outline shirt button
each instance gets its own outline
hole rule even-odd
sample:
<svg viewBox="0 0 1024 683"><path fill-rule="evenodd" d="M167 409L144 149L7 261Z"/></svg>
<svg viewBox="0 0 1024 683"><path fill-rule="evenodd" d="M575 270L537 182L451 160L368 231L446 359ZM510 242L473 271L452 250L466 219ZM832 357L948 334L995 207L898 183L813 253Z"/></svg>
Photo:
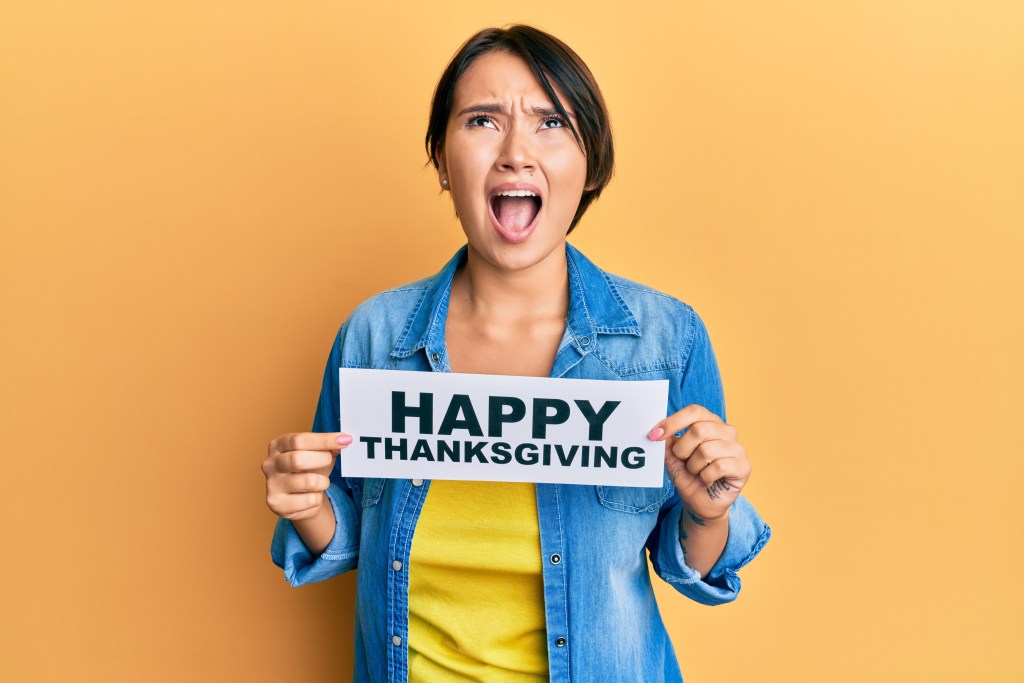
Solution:
<svg viewBox="0 0 1024 683"><path fill-rule="evenodd" d="M401 646L402 642L402 638L398 635L394 635L391 640L394 646Z"/></svg>
<svg viewBox="0 0 1024 683"><path fill-rule="evenodd" d="M550 560L552 564L558 564L561 562L561 558L559 554L555 553L550 556Z"/></svg>
<svg viewBox="0 0 1024 683"><path fill-rule="evenodd" d="M413 479L411 483L415 487L421 487L423 484L423 480L421 479Z"/></svg>
<svg viewBox="0 0 1024 683"><path fill-rule="evenodd" d="M396 571L400 571L403 566L401 561L395 560L392 564L392 568Z"/></svg>
<svg viewBox="0 0 1024 683"><path fill-rule="evenodd" d="M558 637L555 642L556 646L559 647L563 647L565 646L567 641L564 637Z"/></svg>
<svg viewBox="0 0 1024 683"><path fill-rule="evenodd" d="M434 352L430 356L432 361L436 363L440 361L440 356L438 353Z"/></svg>
<svg viewBox="0 0 1024 683"><path fill-rule="evenodd" d="M585 336L579 339L581 346L585 346L589 345L591 340L588 336Z"/></svg>

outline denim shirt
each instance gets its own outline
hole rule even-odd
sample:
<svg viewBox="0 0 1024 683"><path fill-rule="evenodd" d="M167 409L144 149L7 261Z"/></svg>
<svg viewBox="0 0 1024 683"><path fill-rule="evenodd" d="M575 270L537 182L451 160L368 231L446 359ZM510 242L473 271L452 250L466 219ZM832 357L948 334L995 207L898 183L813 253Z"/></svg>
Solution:
<svg viewBox="0 0 1024 683"><path fill-rule="evenodd" d="M730 506L728 541L720 558L704 579L685 563L679 537L681 501L666 474L661 488L549 484L536 484L550 680L555 681L682 681L679 665L655 602L645 550L657 575L687 597L708 606L733 601L741 588L737 571L752 560L770 538L771 531L742 495ZM290 521L279 517L271 545L272 558L293 586L318 582L357 567L354 680L361 683L408 680L408 577L410 552L418 518L431 484L425 480L345 478L343 450L340 468L335 468L327 494L334 508L337 531L320 556L310 553ZM550 376L588 379L669 380L668 415L696 402L726 420L719 370L704 324L689 305L647 287L604 272L568 243L569 306L563 338ZM464 246L437 275L376 295L360 305L342 325L329 356L312 431L338 432L338 367L451 372L444 337L452 276L467 254Z"/></svg>

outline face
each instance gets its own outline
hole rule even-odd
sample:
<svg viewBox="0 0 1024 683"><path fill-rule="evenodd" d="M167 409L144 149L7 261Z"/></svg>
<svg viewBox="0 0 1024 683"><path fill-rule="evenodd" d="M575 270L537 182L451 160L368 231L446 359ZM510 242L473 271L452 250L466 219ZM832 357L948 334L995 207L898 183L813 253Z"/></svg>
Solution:
<svg viewBox="0 0 1024 683"><path fill-rule="evenodd" d="M561 249L585 187L587 166L583 151L523 59L507 52L493 51L476 58L457 83L443 147L439 153L438 171L442 189L449 189L472 252L503 270L521 270L549 258L565 258ZM559 93L562 105L570 115L574 113Z"/></svg>

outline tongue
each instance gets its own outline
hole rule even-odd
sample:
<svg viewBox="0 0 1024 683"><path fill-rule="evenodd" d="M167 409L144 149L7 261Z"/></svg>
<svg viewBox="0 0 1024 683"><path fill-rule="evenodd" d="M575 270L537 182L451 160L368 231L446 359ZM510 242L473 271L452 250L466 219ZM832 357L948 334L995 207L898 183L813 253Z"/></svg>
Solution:
<svg viewBox="0 0 1024 683"><path fill-rule="evenodd" d="M512 231L520 231L526 228L534 219L539 209L537 199L529 197L517 197L497 196L495 200L495 214L499 222L504 229Z"/></svg>

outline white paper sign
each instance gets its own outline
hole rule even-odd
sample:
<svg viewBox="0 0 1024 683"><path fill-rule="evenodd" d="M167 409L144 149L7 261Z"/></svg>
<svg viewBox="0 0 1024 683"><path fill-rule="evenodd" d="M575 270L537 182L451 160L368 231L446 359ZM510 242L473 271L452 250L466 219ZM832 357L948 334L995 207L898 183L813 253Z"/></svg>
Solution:
<svg viewBox="0 0 1024 683"><path fill-rule="evenodd" d="M340 430L353 435L353 443L341 452L341 469L346 477L406 478L659 487L663 484L664 444L645 438L652 427L667 415L668 380L640 381L593 380L340 368Z"/></svg>

